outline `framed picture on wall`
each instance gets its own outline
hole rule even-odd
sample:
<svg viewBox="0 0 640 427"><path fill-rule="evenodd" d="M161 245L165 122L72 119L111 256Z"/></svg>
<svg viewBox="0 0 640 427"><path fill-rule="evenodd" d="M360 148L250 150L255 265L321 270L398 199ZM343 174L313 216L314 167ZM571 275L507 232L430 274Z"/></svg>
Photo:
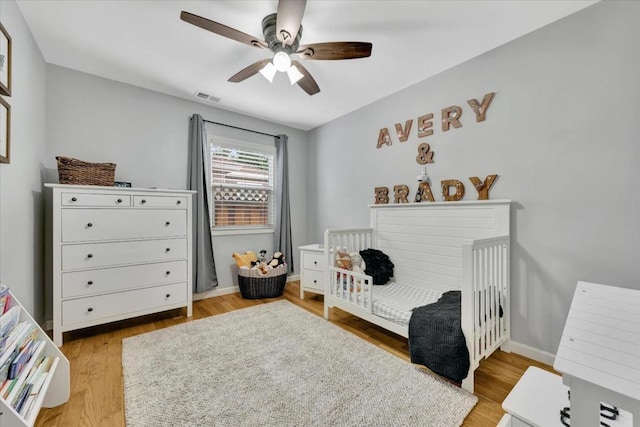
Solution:
<svg viewBox="0 0 640 427"><path fill-rule="evenodd" d="M11 37L0 22L0 95L11 96L11 69L12 65L11 52Z"/></svg>
<svg viewBox="0 0 640 427"><path fill-rule="evenodd" d="M0 97L0 163L9 163L10 157L10 106L4 99Z"/></svg>

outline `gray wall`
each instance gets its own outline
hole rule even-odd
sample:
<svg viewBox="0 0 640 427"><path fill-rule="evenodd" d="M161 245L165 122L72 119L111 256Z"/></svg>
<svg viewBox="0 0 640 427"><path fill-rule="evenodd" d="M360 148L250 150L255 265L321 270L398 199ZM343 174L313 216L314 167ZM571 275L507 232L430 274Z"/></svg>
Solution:
<svg viewBox="0 0 640 427"><path fill-rule="evenodd" d="M640 36L640 3L604 1L310 132L309 158L314 160L309 167L309 241L320 241L325 227L368 226L368 204L373 203L373 188L406 183L414 194L419 166L415 160L419 143L430 142L436 162L427 168L438 200L440 180L454 178L466 184L466 199L476 199L476 192L467 177L496 173L500 176L492 188L491 199L512 199L512 339L518 343L555 354L577 280L583 280L640 289L640 194L635 187L639 179L640 49L636 46ZM409 119L415 120L410 140L376 149L379 128L388 127L393 134L393 125ZM461 128L443 132L439 124L440 109L452 105L462 106ZM466 101L496 91L485 122L477 123ZM417 116L434 112L434 135L418 140L416 132Z"/></svg>
<svg viewBox="0 0 640 427"><path fill-rule="evenodd" d="M45 148L45 124L46 68L44 60L15 2L3 0L0 4L0 20L12 38L12 97L3 97L11 105L11 119L10 164L0 164L0 280L9 287L29 312L39 321L43 321L44 293L43 269L44 255L43 249L44 223L41 170Z"/></svg>
<svg viewBox="0 0 640 427"><path fill-rule="evenodd" d="M152 187L185 189L187 185L188 127L190 114L199 113L206 119L272 134L289 134L289 164L293 244L295 248L306 241L306 166L308 134L302 131L227 111L53 65L47 64L46 130L47 134L46 163L49 182L57 182L55 156L67 156L95 162L116 162L116 180L132 182L134 187ZM232 253L263 249L272 250L273 234L229 236L215 237L214 251L219 280L219 288L232 287L234 283ZM237 137L253 135L240 132Z"/></svg>

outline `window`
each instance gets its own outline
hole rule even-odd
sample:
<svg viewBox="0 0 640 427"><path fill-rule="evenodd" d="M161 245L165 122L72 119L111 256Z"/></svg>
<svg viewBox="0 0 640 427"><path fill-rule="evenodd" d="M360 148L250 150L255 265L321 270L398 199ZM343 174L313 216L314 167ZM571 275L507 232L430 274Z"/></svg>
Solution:
<svg viewBox="0 0 640 427"><path fill-rule="evenodd" d="M211 148L212 224L213 231L236 230L242 229L244 232L272 230L273 226L273 174L275 150L274 146L252 143L214 136L209 139Z"/></svg>

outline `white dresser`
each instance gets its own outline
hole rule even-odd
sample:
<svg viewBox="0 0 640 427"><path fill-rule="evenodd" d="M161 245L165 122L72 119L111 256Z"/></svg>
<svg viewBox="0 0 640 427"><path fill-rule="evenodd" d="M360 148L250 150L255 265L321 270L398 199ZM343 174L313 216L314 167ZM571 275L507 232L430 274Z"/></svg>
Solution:
<svg viewBox="0 0 640 427"><path fill-rule="evenodd" d="M185 306L189 318L192 313L192 191L144 189L46 184L52 192L53 338L56 345L61 346L63 332Z"/></svg>
<svg viewBox="0 0 640 427"><path fill-rule="evenodd" d="M319 244L314 244L299 247L301 263L302 266L300 280L300 298L304 300L304 292L310 292L318 294L324 294L326 278L326 261L323 247Z"/></svg>

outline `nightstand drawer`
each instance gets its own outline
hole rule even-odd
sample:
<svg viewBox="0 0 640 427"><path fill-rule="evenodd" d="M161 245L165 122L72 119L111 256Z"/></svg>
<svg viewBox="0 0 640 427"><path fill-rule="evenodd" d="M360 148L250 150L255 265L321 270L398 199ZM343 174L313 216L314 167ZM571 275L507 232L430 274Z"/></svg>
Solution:
<svg viewBox="0 0 640 427"><path fill-rule="evenodd" d="M303 256L302 267L303 269L319 271L324 271L326 263L324 257L324 253L315 253L303 252Z"/></svg>
<svg viewBox="0 0 640 427"><path fill-rule="evenodd" d="M131 199L130 195L112 194L95 194L85 193L63 192L61 195L61 206L84 206L107 207L127 207L131 206Z"/></svg>
<svg viewBox="0 0 640 427"><path fill-rule="evenodd" d="M319 290L324 290L325 272L323 271L305 270L302 275L301 284L304 288L311 288Z"/></svg>

